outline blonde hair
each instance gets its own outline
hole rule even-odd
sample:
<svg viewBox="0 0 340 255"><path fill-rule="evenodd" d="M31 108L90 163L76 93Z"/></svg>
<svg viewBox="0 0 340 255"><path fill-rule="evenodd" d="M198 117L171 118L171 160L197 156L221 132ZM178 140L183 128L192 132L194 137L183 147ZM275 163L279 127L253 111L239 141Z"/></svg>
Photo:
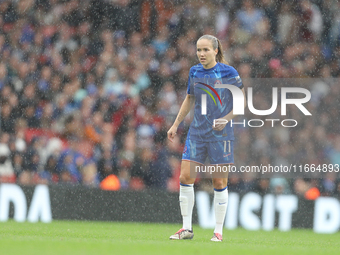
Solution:
<svg viewBox="0 0 340 255"><path fill-rule="evenodd" d="M216 61L221 63L228 64L224 57L223 50L220 40L214 36L210 35L202 35L198 40L198 41L202 39L206 39L210 41L211 41L212 45L214 50L218 49L218 51L216 57Z"/></svg>

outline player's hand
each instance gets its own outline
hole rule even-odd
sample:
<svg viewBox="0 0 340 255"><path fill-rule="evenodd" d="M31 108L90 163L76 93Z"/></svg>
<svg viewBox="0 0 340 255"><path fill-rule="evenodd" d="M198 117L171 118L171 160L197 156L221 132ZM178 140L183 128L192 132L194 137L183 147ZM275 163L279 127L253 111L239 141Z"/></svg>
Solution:
<svg viewBox="0 0 340 255"><path fill-rule="evenodd" d="M172 143L174 138L177 133L177 127L173 126L168 130L167 135L168 138Z"/></svg>
<svg viewBox="0 0 340 255"><path fill-rule="evenodd" d="M222 131L226 125L227 124L228 120L226 123L226 120L224 119L217 119L214 123L213 127L212 125L213 130L218 131ZM222 121L217 121L220 120Z"/></svg>

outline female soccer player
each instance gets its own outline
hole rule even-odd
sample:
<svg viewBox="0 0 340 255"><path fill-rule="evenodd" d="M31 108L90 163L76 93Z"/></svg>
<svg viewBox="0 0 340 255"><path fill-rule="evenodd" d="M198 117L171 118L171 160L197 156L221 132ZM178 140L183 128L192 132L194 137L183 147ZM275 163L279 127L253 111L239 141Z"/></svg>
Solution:
<svg viewBox="0 0 340 255"><path fill-rule="evenodd" d="M209 35L204 35L197 40L197 54L200 64L191 67L189 75L187 94L174 123L167 133L169 141L172 141L177 131L178 126L189 112L193 102L195 102L194 117L189 129L182 157L180 180L180 189L179 198L181 214L183 219L183 226L180 230L170 237L170 239L192 239L194 235L192 228L192 214L194 203L194 190L193 186L196 178L196 168L205 163L207 156L211 165L223 167L234 163L233 152L233 141L234 139L233 128L230 124L230 120L235 116L233 113L233 100L231 92L225 88L217 88L216 84L225 84L237 86L244 93L244 89L240 78L237 71L225 61L220 41L216 37ZM214 204L216 223L214 234L210 241L222 241L222 230L228 203L227 174L217 176L216 173L212 177L214 192Z"/></svg>

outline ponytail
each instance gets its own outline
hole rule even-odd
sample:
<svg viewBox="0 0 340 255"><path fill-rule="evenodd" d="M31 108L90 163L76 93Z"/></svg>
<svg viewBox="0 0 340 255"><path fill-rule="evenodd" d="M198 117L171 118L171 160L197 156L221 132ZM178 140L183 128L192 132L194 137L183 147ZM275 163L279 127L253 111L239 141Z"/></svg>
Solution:
<svg viewBox="0 0 340 255"><path fill-rule="evenodd" d="M227 64L228 66L228 62L225 59L224 57L223 50L220 40L216 38L218 42L218 52L216 56L216 61L222 63Z"/></svg>
<svg viewBox="0 0 340 255"><path fill-rule="evenodd" d="M211 41L212 42L213 50L218 49L218 51L216 57L216 62L218 62L223 63L228 65L228 62L226 61L224 57L223 50L221 43L219 39L211 35L202 35L198 40L198 41L202 39L206 39Z"/></svg>

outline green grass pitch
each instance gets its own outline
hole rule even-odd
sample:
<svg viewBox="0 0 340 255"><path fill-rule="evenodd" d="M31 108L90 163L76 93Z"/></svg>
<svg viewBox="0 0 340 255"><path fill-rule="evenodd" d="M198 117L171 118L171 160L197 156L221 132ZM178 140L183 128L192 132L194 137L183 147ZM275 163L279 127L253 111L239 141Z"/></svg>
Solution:
<svg viewBox="0 0 340 255"><path fill-rule="evenodd" d="M259 254L263 255L298 254L340 254L340 233L329 235L316 234L309 230L294 230L287 232L280 232L276 230L271 232L259 231L247 231L243 229L229 230L224 230L224 239L222 243L216 243L209 241L214 231L204 229L194 226L195 236L193 240L169 240L169 236L179 229L181 225L104 222L64 221L54 221L50 224L38 223L19 223L10 221L0 223L0 254L7 255L72 254L70 255L103 254L117 255L124 254L169 254L173 255L182 254L217 254Z"/></svg>

